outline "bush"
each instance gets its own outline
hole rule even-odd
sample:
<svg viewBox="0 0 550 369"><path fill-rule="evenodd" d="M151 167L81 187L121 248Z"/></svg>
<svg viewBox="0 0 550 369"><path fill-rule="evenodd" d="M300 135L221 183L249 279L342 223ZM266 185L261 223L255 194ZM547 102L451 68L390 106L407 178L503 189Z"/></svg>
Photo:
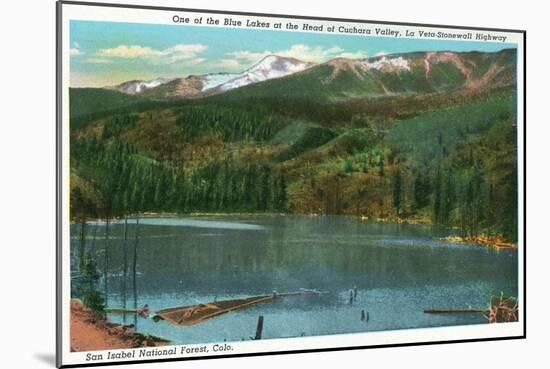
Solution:
<svg viewBox="0 0 550 369"><path fill-rule="evenodd" d="M93 311L102 315L106 314L105 313L105 309L104 300L100 293L96 290L89 290L84 293L83 300L84 305Z"/></svg>

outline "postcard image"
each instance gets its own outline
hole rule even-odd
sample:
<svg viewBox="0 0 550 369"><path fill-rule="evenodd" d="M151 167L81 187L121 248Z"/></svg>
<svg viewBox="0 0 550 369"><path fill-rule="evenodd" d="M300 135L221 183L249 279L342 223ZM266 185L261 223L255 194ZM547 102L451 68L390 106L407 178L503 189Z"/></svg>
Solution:
<svg viewBox="0 0 550 369"><path fill-rule="evenodd" d="M62 2L58 3L58 204L58 366L63 366L289 352L435 342L524 337L524 63L524 31L481 29L288 16Z"/></svg>

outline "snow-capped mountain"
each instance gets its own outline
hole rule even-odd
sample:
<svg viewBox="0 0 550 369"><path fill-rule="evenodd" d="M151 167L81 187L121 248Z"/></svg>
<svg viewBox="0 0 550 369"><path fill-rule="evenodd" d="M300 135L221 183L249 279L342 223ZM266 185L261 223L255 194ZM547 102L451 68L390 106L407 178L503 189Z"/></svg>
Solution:
<svg viewBox="0 0 550 369"><path fill-rule="evenodd" d="M138 94L155 99L193 98L225 92L240 87L290 75L308 69L316 64L301 61L297 59L272 55L266 57L250 68L241 73L213 73L201 75L192 75L185 78L177 78L170 80L165 80L153 87L147 87L143 81L131 81L121 85L116 86L118 90L130 94ZM126 84L129 86L137 86L133 89L122 86ZM150 85L154 81L162 80L161 79L146 82Z"/></svg>
<svg viewBox="0 0 550 369"><path fill-rule="evenodd" d="M363 60L363 65L368 69L374 69L380 71L390 72L409 71L411 70L410 61L407 59L405 59L401 56L391 58L384 56L376 59L372 62L368 59Z"/></svg>
<svg viewBox="0 0 550 369"><path fill-rule="evenodd" d="M110 86L105 88L119 91L131 95L136 95L148 90L169 82L173 79L161 78L156 78L151 80L146 81L138 80L127 81L115 86Z"/></svg>
<svg viewBox="0 0 550 369"><path fill-rule="evenodd" d="M315 65L316 64L301 61L294 58L282 57L273 55L269 55L249 69L229 80L217 86L222 91L227 91L236 88L276 78L279 78L305 70Z"/></svg>
<svg viewBox="0 0 550 369"><path fill-rule="evenodd" d="M383 96L400 94L427 93L464 90L470 92L511 85L515 82L511 72L513 53L506 51L498 53L486 54L442 52L419 52L384 55L360 59L353 59L338 57L320 64L309 63L293 58L270 55L248 69L240 73L215 73L199 75L191 75L184 78L165 79L160 78L149 81L130 81L111 88L122 92L156 100L201 98L210 95L221 94L238 89L254 94L264 93L270 96L273 86L281 86L282 90L307 92L311 93L315 91L328 96ZM481 73L479 65L489 65L487 71ZM271 81L263 90L261 86L264 81ZM254 85L244 90L240 87Z"/></svg>
<svg viewBox="0 0 550 369"><path fill-rule="evenodd" d="M239 76L239 74L223 73L217 73L213 74L208 74L203 76L203 83L201 91L207 91L215 88L226 83L227 82Z"/></svg>

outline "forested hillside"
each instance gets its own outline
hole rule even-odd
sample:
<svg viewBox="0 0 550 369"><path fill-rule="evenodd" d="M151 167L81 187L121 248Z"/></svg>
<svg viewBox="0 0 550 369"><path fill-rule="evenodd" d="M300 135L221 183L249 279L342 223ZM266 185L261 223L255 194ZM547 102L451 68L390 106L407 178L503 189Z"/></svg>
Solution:
<svg viewBox="0 0 550 369"><path fill-rule="evenodd" d="M71 91L72 102L71 171L71 215L73 219L118 217L145 212L189 213L194 212L280 212L353 215L376 219L430 223L443 227L455 227L467 235L487 234L502 235L511 240L517 238L517 166L515 81L510 73L515 67L515 52L507 51L497 55L481 53L436 61L429 75L412 58L429 57L418 53L410 56L411 70L357 69L355 63L339 60L284 77L249 85L216 95L166 102L125 95L112 91Z"/></svg>

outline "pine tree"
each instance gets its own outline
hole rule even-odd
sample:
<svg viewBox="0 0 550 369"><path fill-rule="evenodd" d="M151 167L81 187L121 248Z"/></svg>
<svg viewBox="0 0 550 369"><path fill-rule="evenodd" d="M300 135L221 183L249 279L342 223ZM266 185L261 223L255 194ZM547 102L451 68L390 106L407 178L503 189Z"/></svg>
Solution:
<svg viewBox="0 0 550 369"><path fill-rule="evenodd" d="M393 207L395 208L397 216L399 216L401 211L402 201L402 175L400 170L397 170L394 175L393 182Z"/></svg>
<svg viewBox="0 0 550 369"><path fill-rule="evenodd" d="M414 185L414 192L415 208L419 209L423 208L429 205L430 193L430 186L429 177L420 171L418 171L415 178Z"/></svg>

